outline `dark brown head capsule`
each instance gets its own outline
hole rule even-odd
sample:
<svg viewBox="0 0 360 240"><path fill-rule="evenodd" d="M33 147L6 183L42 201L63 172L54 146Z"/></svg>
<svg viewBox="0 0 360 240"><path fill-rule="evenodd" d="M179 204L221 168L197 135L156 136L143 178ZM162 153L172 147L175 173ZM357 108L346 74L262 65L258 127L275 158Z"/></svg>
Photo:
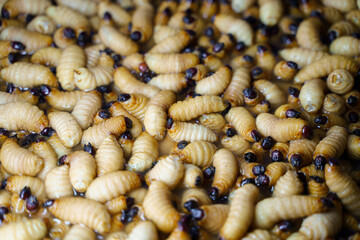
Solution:
<svg viewBox="0 0 360 240"><path fill-rule="evenodd" d="M26 199L26 208L30 211L34 211L38 209L39 205L38 201L36 197L37 196L31 195L30 197Z"/></svg>
<svg viewBox="0 0 360 240"><path fill-rule="evenodd" d="M188 211L192 211L190 210L195 209L199 207L198 202L194 200L188 200L188 201L184 203L184 208L188 210Z"/></svg>
<svg viewBox="0 0 360 240"><path fill-rule="evenodd" d="M213 167L207 167L203 172L204 177L207 179L209 179L213 177L215 173L215 168Z"/></svg>
<svg viewBox="0 0 360 240"><path fill-rule="evenodd" d="M137 42L141 40L142 36L142 33L139 31L135 31L131 33L130 37L133 41Z"/></svg>
<svg viewBox="0 0 360 240"><path fill-rule="evenodd" d="M177 148L180 149L184 149L189 143L188 142L183 140L183 141L178 142L177 144Z"/></svg>
<svg viewBox="0 0 360 240"><path fill-rule="evenodd" d="M197 176L195 180L195 186L201 186L202 182L202 178L199 176Z"/></svg>
<svg viewBox="0 0 360 240"><path fill-rule="evenodd" d="M23 200L25 200L31 196L31 191L30 187L26 186L20 191L19 197Z"/></svg>
<svg viewBox="0 0 360 240"><path fill-rule="evenodd" d="M64 37L66 37L68 39L74 39L76 38L76 34L74 30L75 29L69 28L71 27L67 27L63 29L63 33Z"/></svg>
<svg viewBox="0 0 360 240"><path fill-rule="evenodd" d="M88 34L85 32L81 32L83 33L80 33L76 41L79 46L81 47L85 47L85 46L89 41L90 40Z"/></svg>
<svg viewBox="0 0 360 240"><path fill-rule="evenodd" d="M191 214L195 220L199 221L200 220L204 218L205 214L203 210L199 208L193 208L195 209L191 209Z"/></svg>
<svg viewBox="0 0 360 240"><path fill-rule="evenodd" d="M138 67L140 72L145 73L143 72L148 72L149 70L149 69L146 63L145 62L141 62L143 63L140 63Z"/></svg>
<svg viewBox="0 0 360 240"><path fill-rule="evenodd" d="M9 93L13 93L14 92L16 88L15 88L14 84L10 83L7 84L6 92Z"/></svg>
<svg viewBox="0 0 360 240"><path fill-rule="evenodd" d="M40 90L43 96L46 96L50 94L51 90L51 88L47 85L41 85L40 88Z"/></svg>
<svg viewBox="0 0 360 240"><path fill-rule="evenodd" d="M0 185L0 189L5 189L7 185L7 178L2 180Z"/></svg>
<svg viewBox="0 0 360 240"><path fill-rule="evenodd" d="M232 137L237 134L237 131L233 128L231 127L227 129L225 133L227 137Z"/></svg>
<svg viewBox="0 0 360 240"><path fill-rule="evenodd" d="M265 166L261 165L255 165L252 169L252 173L256 176L263 175L265 172Z"/></svg>
<svg viewBox="0 0 360 240"><path fill-rule="evenodd" d="M261 75L263 73L263 69L260 67L254 67L251 71L252 78L254 78L254 79Z"/></svg>
<svg viewBox="0 0 360 240"><path fill-rule="evenodd" d="M302 161L302 158L300 154L293 154L290 159L291 164L295 167L299 167Z"/></svg>
<svg viewBox="0 0 360 240"><path fill-rule="evenodd" d="M83 150L86 152L90 153L91 155L95 155L95 150L91 144L92 143L87 143L89 144L84 144Z"/></svg>
<svg viewBox="0 0 360 240"><path fill-rule="evenodd" d="M185 78L187 87L192 87L196 85L196 81L192 80L194 79L189 78Z"/></svg>
<svg viewBox="0 0 360 240"><path fill-rule="evenodd" d="M272 151L270 155L271 160L276 162L278 161L282 161L284 160L284 156L282 152L281 151L276 149L277 150Z"/></svg>
<svg viewBox="0 0 360 240"><path fill-rule="evenodd" d="M111 13L107 11L103 14L103 19L106 21L111 21L113 19Z"/></svg>
<svg viewBox="0 0 360 240"><path fill-rule="evenodd" d="M319 125L323 125L327 123L328 119L328 117L324 116L319 116L315 118L314 121L315 123Z"/></svg>
<svg viewBox="0 0 360 240"><path fill-rule="evenodd" d="M43 207L48 208L46 207L50 207L54 204L55 200L48 200L44 202Z"/></svg>
<svg viewBox="0 0 360 240"><path fill-rule="evenodd" d="M323 203L325 207L331 208L335 206L334 205L332 201L330 199L326 198L321 198L321 202Z"/></svg>
<svg viewBox="0 0 360 240"><path fill-rule="evenodd" d="M245 161L248 162L256 162L257 160L257 156L252 152L245 152L243 156Z"/></svg>
<svg viewBox="0 0 360 240"><path fill-rule="evenodd" d="M313 133L311 128L308 126L304 126L302 130L302 136L305 138L309 138L307 139L311 138Z"/></svg>
<svg viewBox="0 0 360 240"><path fill-rule="evenodd" d="M243 180L242 180L240 184L241 187L247 184L255 184L255 179L253 178L247 178Z"/></svg>
<svg viewBox="0 0 360 240"><path fill-rule="evenodd" d="M217 200L217 199L219 195L219 190L215 187L211 187L208 192L209 194L210 199L214 201Z"/></svg>
<svg viewBox="0 0 360 240"><path fill-rule="evenodd" d="M299 118L301 113L293 109L288 109L285 113L286 118Z"/></svg>
<svg viewBox="0 0 360 240"><path fill-rule="evenodd" d="M266 138L262 139L261 143L261 147L265 150L269 150L273 147L274 143L274 141L272 137L271 136L267 136L269 137L264 137Z"/></svg>
<svg viewBox="0 0 360 240"><path fill-rule="evenodd" d="M252 138L253 138L255 142L259 142L261 139L261 134L256 130L252 130L250 134Z"/></svg>
<svg viewBox="0 0 360 240"><path fill-rule="evenodd" d="M326 161L325 157L324 157L320 155L316 156L314 161L315 169L318 170L324 170L324 169L326 162Z"/></svg>
<svg viewBox="0 0 360 240"><path fill-rule="evenodd" d="M100 110L98 114L100 118L105 119L110 118L111 116L111 114L109 110L105 109L101 110Z"/></svg>
<svg viewBox="0 0 360 240"><path fill-rule="evenodd" d="M300 93L299 89L293 87L289 87L288 90L289 95L294 96L292 97L298 98Z"/></svg>
<svg viewBox="0 0 360 240"><path fill-rule="evenodd" d="M0 128L0 135L7 136L8 138L10 133L5 129L3 128Z"/></svg>
<svg viewBox="0 0 360 240"><path fill-rule="evenodd" d="M245 43L241 41L240 41L236 43L235 47L236 51L243 51L246 47ZM245 56L249 56L250 55L245 55L244 57L245 59Z"/></svg>
<svg viewBox="0 0 360 240"><path fill-rule="evenodd" d="M127 129L131 129L133 126L132 120L126 117L124 117L125 121L125 124Z"/></svg>
<svg viewBox="0 0 360 240"><path fill-rule="evenodd" d="M59 165L60 166L68 163L68 156L67 155L63 155L63 156L59 158L57 165Z"/></svg>
<svg viewBox="0 0 360 240"><path fill-rule="evenodd" d="M185 73L186 74L186 78L193 78L197 73L197 68L193 67L188 69L187 69Z"/></svg>
<svg viewBox="0 0 360 240"><path fill-rule="evenodd" d="M11 47L16 50L22 51L26 49L24 48L26 48L24 44L18 41L12 41L11 43Z"/></svg>
<svg viewBox="0 0 360 240"><path fill-rule="evenodd" d="M123 94L119 94L118 97L118 101L120 102L124 102L130 99L131 97L131 95L126 93L121 93Z"/></svg>
<svg viewBox="0 0 360 240"><path fill-rule="evenodd" d="M220 42L218 43L216 43L213 47L213 52L217 53L224 49L225 45L224 43Z"/></svg>
<svg viewBox="0 0 360 240"><path fill-rule="evenodd" d="M352 111L348 113L348 118L351 123L355 123L359 121L360 117L359 119L359 114L356 112Z"/></svg>
<svg viewBox="0 0 360 240"><path fill-rule="evenodd" d="M171 118L170 117L167 121L167 126L166 124L167 128L167 129L171 129L174 123L174 120Z"/></svg>
<svg viewBox="0 0 360 240"><path fill-rule="evenodd" d="M358 98L355 96L350 96L349 98L348 96L347 103L349 106L354 107L356 106L358 102Z"/></svg>
<svg viewBox="0 0 360 240"><path fill-rule="evenodd" d="M287 61L287 66L293 69L298 69L298 64L292 61Z"/></svg>
<svg viewBox="0 0 360 240"><path fill-rule="evenodd" d="M3 7L1 11L1 17L5 19L9 19L10 18L10 14L8 10L7 9Z"/></svg>
<svg viewBox="0 0 360 240"><path fill-rule="evenodd" d="M133 138L130 132L129 131L125 131L121 136L120 138L130 140L134 139Z"/></svg>
<svg viewBox="0 0 360 240"><path fill-rule="evenodd" d="M40 134L43 136L50 137L55 133L55 130L53 128L49 127L45 128L44 128Z"/></svg>
<svg viewBox="0 0 360 240"><path fill-rule="evenodd" d="M260 175L256 177L255 181L256 185L261 186L268 186L270 182L270 180L268 176L264 175Z"/></svg>

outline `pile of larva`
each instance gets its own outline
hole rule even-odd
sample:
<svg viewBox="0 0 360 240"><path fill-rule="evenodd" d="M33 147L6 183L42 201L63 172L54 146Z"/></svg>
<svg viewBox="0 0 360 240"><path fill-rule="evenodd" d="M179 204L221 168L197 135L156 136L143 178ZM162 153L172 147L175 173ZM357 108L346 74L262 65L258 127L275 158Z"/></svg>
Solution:
<svg viewBox="0 0 360 240"><path fill-rule="evenodd" d="M360 1L352 0L193 0L150 1L146 0L0 0L1 13L0 36L0 240L57 239L155 240L160 239L220 239L225 240L250 239L360 239L360 91Z"/></svg>

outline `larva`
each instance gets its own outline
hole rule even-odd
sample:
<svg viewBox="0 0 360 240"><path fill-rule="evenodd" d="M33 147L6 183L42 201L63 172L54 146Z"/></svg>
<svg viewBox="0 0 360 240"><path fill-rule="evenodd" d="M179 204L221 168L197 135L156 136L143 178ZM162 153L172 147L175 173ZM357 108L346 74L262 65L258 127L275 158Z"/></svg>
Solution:
<svg viewBox="0 0 360 240"><path fill-rule="evenodd" d="M46 15L52 18L56 23L56 24L73 28L76 32L76 34L78 37L83 34L88 34L88 33L90 29L90 24L88 20L85 16L70 8L65 6L51 6L46 9Z"/></svg>
<svg viewBox="0 0 360 240"><path fill-rule="evenodd" d="M309 195L317 197L326 197L329 193L329 189L325 182L326 181L322 178L317 176L310 176L310 179L307 184L307 187Z"/></svg>
<svg viewBox="0 0 360 240"><path fill-rule="evenodd" d="M259 229L255 229L255 230L247 234L242 240L255 240L259 239L268 240L278 240L279 238L273 234L271 233L267 230Z"/></svg>
<svg viewBox="0 0 360 240"><path fill-rule="evenodd" d="M195 92L200 94L203 95L219 95L224 92L224 91L229 84L231 80L232 71L231 70L228 66L222 66L212 75L201 80L197 82L197 84L195 88Z"/></svg>
<svg viewBox="0 0 360 240"><path fill-rule="evenodd" d="M354 159L358 159L360 155L360 142L358 134L353 134L355 135L350 135L348 138L347 147L347 151L350 157Z"/></svg>
<svg viewBox="0 0 360 240"><path fill-rule="evenodd" d="M84 151L76 151L60 158L59 163L69 163L70 165L69 173L70 181L74 189L78 192L85 192L86 190L92 182L96 175L96 165L95 160L92 155Z"/></svg>
<svg viewBox="0 0 360 240"><path fill-rule="evenodd" d="M223 95L223 99L227 101L229 101L232 106L240 106L244 103L243 94L243 90L250 87L251 78L250 73L250 72L247 68L241 67L236 69L233 73L230 84L228 86Z"/></svg>
<svg viewBox="0 0 360 240"><path fill-rule="evenodd" d="M98 6L98 15L99 17L103 17L105 13L106 12L110 13L114 22L118 25L123 26L127 25L131 20L131 16L120 6L117 4L116 4L109 2L100 2Z"/></svg>
<svg viewBox="0 0 360 240"><path fill-rule="evenodd" d="M122 106L120 102L114 102L109 109L110 112L113 117L120 116L118 115L123 115L131 120L133 125L131 129L129 129L129 130L131 134L134 138L138 137L142 132L143 131L142 126L139 120L125 110Z"/></svg>
<svg viewBox="0 0 360 240"><path fill-rule="evenodd" d="M212 165L213 154L214 155L216 151L216 146L213 144L208 142L202 141L194 141L196 142L189 143L185 148L180 151L180 157L184 162L193 164L201 168Z"/></svg>
<svg viewBox="0 0 360 240"><path fill-rule="evenodd" d="M136 204L142 204L145 197L148 191L148 189L143 188L139 188L134 190L133 190L128 193L127 196L133 198Z"/></svg>
<svg viewBox="0 0 360 240"><path fill-rule="evenodd" d="M135 53L125 57L122 62L123 66L127 68L129 70L133 70L139 73L141 72L140 69L140 67L143 71L144 66L147 70L148 68L144 60L144 55L139 53Z"/></svg>
<svg viewBox="0 0 360 240"><path fill-rule="evenodd" d="M138 94L142 94L150 98L157 94L160 90L160 89L154 86L149 85L139 81L124 67L118 67L115 71L114 76L114 80L115 86L116 86L123 92L131 94L137 93Z"/></svg>
<svg viewBox="0 0 360 240"><path fill-rule="evenodd" d="M57 29L56 29L53 36L53 40L56 45L57 46L62 49L64 49L72 45L75 45L76 43L76 34L75 30L69 27L61 27Z"/></svg>
<svg viewBox="0 0 360 240"><path fill-rule="evenodd" d="M95 91L91 91L85 95L78 101L74 107L74 109L71 114L72 114L77 121L81 127L83 129L84 129L88 128L91 124L94 117L96 113L101 107L102 104L101 99L101 95L99 92Z"/></svg>
<svg viewBox="0 0 360 240"><path fill-rule="evenodd" d="M81 139L82 135L82 131L81 127L73 115L67 112L53 112L48 115L48 116L51 126L57 133L58 135L65 147L73 147L79 143Z"/></svg>
<svg viewBox="0 0 360 240"><path fill-rule="evenodd" d="M182 183L183 187L188 188L195 188L201 186L203 182L204 177L201 169L195 165L191 164L184 164L184 176L182 180Z"/></svg>
<svg viewBox="0 0 360 240"><path fill-rule="evenodd" d="M313 153L315 149L317 144L315 141L306 139L296 139L298 140L293 140L290 142L290 146L289 148L287 157L289 161L294 167L299 168L311 164L312 160Z"/></svg>
<svg viewBox="0 0 360 240"><path fill-rule="evenodd" d="M179 101L174 104L172 104L168 111L171 118L176 121L188 121L195 118L199 117L203 114L223 111L227 108L227 104L223 101L221 97L217 96L199 96L199 97L188 99L183 101Z"/></svg>
<svg viewBox="0 0 360 240"><path fill-rule="evenodd" d="M2 58L9 57L7 56L11 53L15 53L20 52L26 49L26 47L23 43L14 41L13 42L7 41L0 41L0 57Z"/></svg>
<svg viewBox="0 0 360 240"><path fill-rule="evenodd" d="M59 62L57 68L56 67L58 80L62 87L66 90L70 91L75 89L74 74L74 70L85 66L86 62L86 58L84 50L78 46L74 45L70 45L64 49L59 60Z"/></svg>
<svg viewBox="0 0 360 240"><path fill-rule="evenodd" d="M272 162L274 163L270 163L266 168L264 175L266 176L264 180L265 180L265 184L267 181L269 186L273 186L276 185L277 181L289 170L293 170L294 168L290 163L278 162ZM267 176L267 180L266 178Z"/></svg>
<svg viewBox="0 0 360 240"><path fill-rule="evenodd" d="M328 37L330 41L332 41L337 38L343 36L345 36L353 34L357 29L355 25L348 21L342 20L341 20L332 24L328 30Z"/></svg>
<svg viewBox="0 0 360 240"><path fill-rule="evenodd" d="M166 130L167 115L166 111L173 105L176 100L176 95L171 91L161 91L152 98L150 100L147 106L144 116L144 125L146 132L148 132L150 136L153 136L157 140L161 140L164 138Z"/></svg>
<svg viewBox="0 0 360 240"><path fill-rule="evenodd" d="M267 75L271 74L272 71L277 61L275 57L272 52L271 52L269 47L262 45L257 45L255 58L257 65L257 67L259 67L265 72L263 73Z"/></svg>
<svg viewBox="0 0 360 240"><path fill-rule="evenodd" d="M34 52L34 53L31 57L31 63L44 65L47 66L54 66L56 67L58 65L60 57L62 53L62 50L57 48L49 47L44 47L46 48L42 48Z"/></svg>
<svg viewBox="0 0 360 240"><path fill-rule="evenodd" d="M154 223L151 221L142 221L137 224L136 225L129 234L127 239L130 240L157 240L158 238L158 233Z"/></svg>
<svg viewBox="0 0 360 240"><path fill-rule="evenodd" d="M202 206L197 210L201 212L200 217L198 220L198 225L202 227L211 233L214 234L218 233L225 222L228 216L230 208L230 206L225 204L215 204L211 205L204 205Z"/></svg>
<svg viewBox="0 0 360 240"><path fill-rule="evenodd" d="M144 118L145 112L147 108L149 100L149 98L144 95L140 94L130 94L124 93L119 95L118 99L123 108L142 122L144 121Z"/></svg>
<svg viewBox="0 0 360 240"><path fill-rule="evenodd" d="M297 63L299 67L303 68L304 67L323 58L324 57L329 55L327 52L315 50L299 48L287 48L279 51L279 55L287 61L291 61ZM307 79L312 79L310 78L309 78Z"/></svg>
<svg viewBox="0 0 360 240"><path fill-rule="evenodd" d="M39 156L31 152L26 149L20 147L17 142L14 138L8 138L2 146L0 153L0 157L1 165L10 173L16 175L25 174L23 175L33 176L37 175L43 168L44 164L44 160Z"/></svg>
<svg viewBox="0 0 360 240"><path fill-rule="evenodd" d="M360 50L358 46L360 42L359 41L357 38L350 36L341 36L333 41L330 46L330 53L334 55L342 55L350 57L352 57L356 56L360 54Z"/></svg>
<svg viewBox="0 0 360 240"><path fill-rule="evenodd" d="M333 93L332 93L325 95L325 96L323 104L323 112L328 113L343 114L346 108L344 99L338 95Z"/></svg>
<svg viewBox="0 0 360 240"><path fill-rule="evenodd" d="M65 147L61 141L59 137L56 133L53 133L50 137L47 142L50 144L55 151L57 155L58 158L62 157L61 156L69 154L71 152L71 148Z"/></svg>
<svg viewBox="0 0 360 240"><path fill-rule="evenodd" d="M46 176L44 180L46 195L48 198L53 199L72 196L73 194L73 189L70 180L69 175L69 171L70 167L67 165L62 165L52 169Z"/></svg>
<svg viewBox="0 0 360 240"><path fill-rule="evenodd" d="M211 200L209 197L209 196L205 190L200 188L188 188L190 189L186 189L182 194L181 201L181 205L184 212L188 212L192 209L188 207L194 205L200 206L205 205L209 205L211 204Z"/></svg>
<svg viewBox="0 0 360 240"><path fill-rule="evenodd" d="M220 149L213 155L213 165L215 168L215 173L214 178L212 184L213 192L213 196L216 197L220 195L226 194L234 183L238 174L238 166L237 159L231 151L227 149Z"/></svg>
<svg viewBox="0 0 360 240"><path fill-rule="evenodd" d="M243 137L239 135L229 136L224 135L221 140L221 144L232 152L239 156L243 154L245 151L245 150L250 148L250 143L243 138Z"/></svg>
<svg viewBox="0 0 360 240"><path fill-rule="evenodd" d="M43 85L40 87L41 91L45 97L45 99L50 106L55 109L61 111L66 111L71 112L74 108L76 104L81 98L87 94L86 92L82 91L75 90L70 92L64 92L59 90L55 88L50 88L49 86Z"/></svg>
<svg viewBox="0 0 360 240"><path fill-rule="evenodd" d="M323 57L319 60L312 63L301 69L294 79L295 83L302 83L309 79L314 79L324 77L328 75L333 71L337 69L344 69L348 71L353 75L358 72L359 68L359 64L354 60L345 56L333 55L331 56L327 56Z"/></svg>
<svg viewBox="0 0 360 240"><path fill-rule="evenodd" d="M261 22L268 26L273 26L277 24L283 14L283 5L281 1L277 0L261 0L263 1L259 1L260 8L259 10L259 14Z"/></svg>
<svg viewBox="0 0 360 240"><path fill-rule="evenodd" d="M257 130L255 122L255 119L249 111L243 107L234 107L230 109L230 111L226 114L225 118L229 123L233 125L238 133L246 140L250 142L259 141L261 136ZM269 137L269 134L265 135Z"/></svg>
<svg viewBox="0 0 360 240"><path fill-rule="evenodd" d="M284 119L280 119L273 115L268 113L260 113L256 118L256 125L260 133L264 136L271 136L275 140L281 142L286 142L292 140L298 139L302 137L308 137L310 134L310 128L307 126L307 122L301 119L291 118Z"/></svg>
<svg viewBox="0 0 360 240"><path fill-rule="evenodd" d="M302 196L297 195L293 196L277 197L271 198L267 198L261 201L256 204L255 208L254 227L268 229L281 220L285 220L308 216L312 214L322 212L326 210L326 207L320 198L308 196Z"/></svg>
<svg viewBox="0 0 360 240"><path fill-rule="evenodd" d="M276 108L281 105L285 103L287 101L285 92L275 84L270 81L266 80L258 80L253 83L253 86L263 94L266 100L270 102L271 106L272 107Z"/></svg>
<svg viewBox="0 0 360 240"><path fill-rule="evenodd" d="M125 36L114 28L115 27L109 26L104 25L99 28L99 35L101 40L104 45L110 48L115 52L121 55L126 56L130 55L139 51L139 46L129 38Z"/></svg>
<svg viewBox="0 0 360 240"><path fill-rule="evenodd" d="M115 171L102 176L97 178L93 181L91 183L86 192L86 198L92 199L97 201L103 203L128 192L134 189L139 188L141 184L139 177L135 173L127 171Z"/></svg>
<svg viewBox="0 0 360 240"><path fill-rule="evenodd" d="M26 88L38 86L42 84L48 85L52 87L57 87L58 85L56 78L49 68L43 66L30 63L18 62L4 68L0 72L0 77L4 80L17 86Z"/></svg>
<svg viewBox="0 0 360 240"><path fill-rule="evenodd" d="M114 136L119 136L126 131L127 128L130 128L132 121L122 115L118 115L120 116L113 117L106 120L85 130L83 133L81 142L83 145L86 144L91 143L92 147L98 148L103 140L104 139L111 134L116 135Z"/></svg>
<svg viewBox="0 0 360 240"><path fill-rule="evenodd" d="M6 2L3 6L2 14L3 18L7 19L12 18L16 18L18 15L23 14L31 14L35 15L42 14L44 13L46 8L50 6L52 4L47 0L36 0L31 2L22 0L11 0Z"/></svg>
<svg viewBox="0 0 360 240"><path fill-rule="evenodd" d="M145 56L145 61L149 68L153 71L159 74L164 73L176 73L185 72L189 68L193 67L199 63L199 58L195 54L189 53L147 53Z"/></svg>
<svg viewBox="0 0 360 240"><path fill-rule="evenodd" d="M58 4L63 5L78 11L79 12L84 15L89 16L95 15L97 10L97 3L93 1L89 0L84 0L86 1L80 0L73 0L75 1L69 0L59 0L58 3Z"/></svg>
<svg viewBox="0 0 360 240"><path fill-rule="evenodd" d="M329 89L330 90L335 93L340 94L344 94L348 92L353 88L354 84L354 78L351 73L345 70L341 69L337 69L330 73L327 78L327 85Z"/></svg>
<svg viewBox="0 0 360 240"><path fill-rule="evenodd" d="M223 116L219 113L208 113L210 114L205 114L201 115L198 119L199 123L219 133L226 123L226 122Z"/></svg>
<svg viewBox="0 0 360 240"><path fill-rule="evenodd" d="M325 178L326 184L332 192L336 193L336 194L340 199L345 208L353 215L356 217L360 217L359 202L360 194L359 188L356 183L349 174L340 169L336 162L331 162L325 166Z"/></svg>
<svg viewBox="0 0 360 240"><path fill-rule="evenodd" d="M82 224L97 231L102 234L110 230L110 216L107 211L105 206L93 200L83 198L71 197L67 197L59 199L53 200L48 200L45 204L46 208L56 217L64 221L68 221L72 223L78 224Z"/></svg>
<svg viewBox="0 0 360 240"><path fill-rule="evenodd" d="M160 89L165 90L170 90L175 92L179 92L182 90L187 87L187 86L189 82L189 85L193 83L185 78L185 74L181 73L169 73L167 74L161 74L152 78L148 83L149 85L154 86Z"/></svg>
<svg viewBox="0 0 360 240"><path fill-rule="evenodd" d="M302 183L297 174L295 171L290 170L286 172L286 174L279 178L277 182L274 187L273 194L274 197L281 197L286 196L299 195L303 193L304 189L303 183Z"/></svg>
<svg viewBox="0 0 360 240"><path fill-rule="evenodd" d="M154 40L155 44L157 44L169 37L171 37L175 35L181 31L182 30L178 28L174 28L167 25L155 25L153 35Z"/></svg>
<svg viewBox="0 0 360 240"><path fill-rule="evenodd" d="M171 202L171 193L169 189L165 184L161 182L155 181L149 186L149 190L144 200L143 205L145 213L146 218L152 220L160 231L164 232L169 233L177 226L177 222L180 218L180 214L173 206ZM163 214L158 214L160 212Z"/></svg>
<svg viewBox="0 0 360 240"><path fill-rule="evenodd" d="M246 232L250 226L254 213L255 203L259 193L259 191L257 187L251 184L247 184L237 189L234 197L231 203L230 207L229 214L224 224L220 230L220 236L225 239L231 240L234 239L238 239L244 236Z"/></svg>
<svg viewBox="0 0 360 240"><path fill-rule="evenodd" d="M243 12L253 5L256 1L254 0L235 0L231 2L231 6L234 12L239 13Z"/></svg>
<svg viewBox="0 0 360 240"><path fill-rule="evenodd" d="M152 35L153 25L152 20L154 16L154 7L150 4L142 4L136 8L132 16L131 22L132 22L131 32L130 37L133 41L138 42L144 42L148 40Z"/></svg>
<svg viewBox="0 0 360 240"><path fill-rule="evenodd" d="M345 150L346 148L348 134L345 128L338 126L334 126L327 131L326 136L324 139L322 139L316 147L313 156L313 158L315 162L315 166L317 166L323 168L324 165L329 158L336 157L340 157Z"/></svg>
<svg viewBox="0 0 360 240"><path fill-rule="evenodd" d="M340 210L333 210L326 213L320 213L314 214L306 218L303 222L298 232L308 239L325 239L329 237L335 236L340 230L341 226L341 220L342 222L341 215L342 215Z"/></svg>
<svg viewBox="0 0 360 240"><path fill-rule="evenodd" d="M27 28L29 31L38 32L42 34L50 35L53 34L56 28L55 22L47 16L36 16L27 26Z"/></svg>
<svg viewBox="0 0 360 240"><path fill-rule="evenodd" d="M6 190L14 194L15 193L20 193L22 189L27 185L30 189L33 195L42 200L45 199L45 193L44 182L40 179L35 177L20 175L16 175L18 176L13 176L9 177L5 180L2 183L5 189Z"/></svg>
<svg viewBox="0 0 360 240"><path fill-rule="evenodd" d="M312 50L325 51L327 50L327 46L322 43L320 37L320 31L322 24L321 20L315 17L311 17L301 22L297 31L296 35L296 39L300 46L303 48L311 49Z"/></svg>
<svg viewBox="0 0 360 240"><path fill-rule="evenodd" d="M152 163L155 162L159 155L158 144L158 143L155 138L150 135L146 132L144 132L138 136L135 140L134 145L132 149L132 155L127 164L127 170L132 171L138 172L142 172L151 168Z"/></svg>
<svg viewBox="0 0 360 240"><path fill-rule="evenodd" d="M99 86L108 85L112 82L113 72L113 68L111 63L109 67L101 63L101 58L98 60L100 61L99 65L93 68L84 68L84 67L76 69L74 72L74 81L77 88L87 91L88 90L92 90ZM105 55L107 58L111 59L109 56Z"/></svg>
<svg viewBox="0 0 360 240"><path fill-rule="evenodd" d="M182 140L189 141L189 142L198 141L203 141L216 142L217 140L217 136L212 130L205 126L193 123L183 122L175 122L170 118L167 123L167 128L168 128L167 132L172 140L178 142Z"/></svg>
<svg viewBox="0 0 360 240"><path fill-rule="evenodd" d="M38 141L34 143L33 143L31 147L33 152L42 158L44 162L44 166L42 170L37 174L37 177L43 180L44 180L46 176L52 169L56 167L57 159L57 154L49 143L44 141Z"/></svg>
<svg viewBox="0 0 360 240"><path fill-rule="evenodd" d="M26 92L16 93L12 93L0 92L0 104L5 104L13 102L26 102L32 104L37 104L38 102L38 97L35 96L30 93L30 91L24 91Z"/></svg>
<svg viewBox="0 0 360 240"><path fill-rule="evenodd" d="M98 44L94 45L87 47L84 49L86 57L86 67L88 68L95 67L98 63L101 54L100 52L105 49L105 46L102 44Z"/></svg>
<svg viewBox="0 0 360 240"><path fill-rule="evenodd" d="M114 136L110 135L104 139L100 145L98 150L96 152L95 157L97 169L97 176L100 176L99 177L108 173L116 171L121 170L124 168L125 160L123 155L123 151L121 147Z"/></svg>
<svg viewBox="0 0 360 240"><path fill-rule="evenodd" d="M275 66L273 72L274 74L277 78L278 79L285 81L292 81L292 80L298 71L298 64L294 62L290 61L279 61Z"/></svg>
<svg viewBox="0 0 360 240"><path fill-rule="evenodd" d="M316 169L314 164L310 164L312 165L309 165L300 169L299 172L305 173L304 174L306 177L308 181L310 177L311 176L316 176L321 178L325 178L324 171L317 169Z"/></svg>
<svg viewBox="0 0 360 240"><path fill-rule="evenodd" d="M156 165L146 174L145 179L148 185L150 185L155 181L157 181L162 182L168 186L170 190L175 188L180 182L181 180L184 176L184 165L180 159L178 155L173 154L168 156L159 158L159 159Z"/></svg>
<svg viewBox="0 0 360 240"><path fill-rule="evenodd" d="M342 1L338 1L322 0L322 2L325 6L332 7L341 11L342 12L348 12L357 8L356 1L348 0Z"/></svg>
<svg viewBox="0 0 360 240"><path fill-rule="evenodd" d="M73 225L70 229L66 234L63 239L66 240L76 240L74 239L83 240L95 240L96 237L95 232L87 227L80 225Z"/></svg>
<svg viewBox="0 0 360 240"><path fill-rule="evenodd" d="M107 207L108 212L112 215L114 215L120 213L127 208L128 208L128 204L127 197L121 195L121 196L115 198L107 202L106 202L105 206Z"/></svg>
<svg viewBox="0 0 360 240"><path fill-rule="evenodd" d="M32 219L28 219L26 218L21 220L6 224L3 225L0 229L0 236L6 236L6 239L12 240L21 239L42 239L46 236L47 232L47 227L43 220L39 218Z"/></svg>
<svg viewBox="0 0 360 240"><path fill-rule="evenodd" d="M0 38L1 40L10 41L26 42L26 51L27 53L31 53L45 47L49 47L51 45L53 41L52 37L40 33L29 31L21 27L13 26L14 27L10 26L1 31Z"/></svg>
<svg viewBox="0 0 360 240"><path fill-rule="evenodd" d="M214 20L214 24L221 32L225 33L229 33L233 35L236 39L237 41L241 41L245 43L248 46L252 45L253 41L253 30L252 30L250 25L245 21L226 14L220 14L216 15Z"/></svg>
<svg viewBox="0 0 360 240"><path fill-rule="evenodd" d="M167 38L158 43L153 47L149 50L149 53L179 53L182 49L186 47L190 41L192 37L192 35L184 30L183 30L173 36Z"/></svg>

